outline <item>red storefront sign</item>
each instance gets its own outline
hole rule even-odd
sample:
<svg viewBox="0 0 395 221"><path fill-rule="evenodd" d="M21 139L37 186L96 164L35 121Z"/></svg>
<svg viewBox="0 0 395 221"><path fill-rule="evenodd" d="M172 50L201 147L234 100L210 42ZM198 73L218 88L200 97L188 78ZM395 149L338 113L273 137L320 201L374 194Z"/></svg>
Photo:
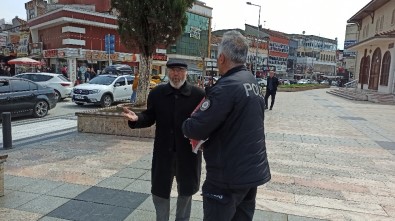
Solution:
<svg viewBox="0 0 395 221"><path fill-rule="evenodd" d="M56 49L52 49L44 51L44 57L47 58L61 58L65 57L65 52L63 51L59 51Z"/></svg>
<svg viewBox="0 0 395 221"><path fill-rule="evenodd" d="M167 55L163 54L155 53L157 54L153 54L153 60L166 61L167 61Z"/></svg>

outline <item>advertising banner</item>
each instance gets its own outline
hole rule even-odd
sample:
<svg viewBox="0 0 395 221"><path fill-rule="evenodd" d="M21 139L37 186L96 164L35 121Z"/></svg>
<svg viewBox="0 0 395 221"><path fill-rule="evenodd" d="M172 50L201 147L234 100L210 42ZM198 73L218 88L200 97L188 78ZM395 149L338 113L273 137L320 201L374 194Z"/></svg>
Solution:
<svg viewBox="0 0 395 221"><path fill-rule="evenodd" d="M5 47L7 44L7 36L1 35L0 36L0 47Z"/></svg>
<svg viewBox="0 0 395 221"><path fill-rule="evenodd" d="M30 33L28 32L22 32L21 31L20 36L19 44L17 52L17 57L24 57L28 56L28 52L29 40Z"/></svg>

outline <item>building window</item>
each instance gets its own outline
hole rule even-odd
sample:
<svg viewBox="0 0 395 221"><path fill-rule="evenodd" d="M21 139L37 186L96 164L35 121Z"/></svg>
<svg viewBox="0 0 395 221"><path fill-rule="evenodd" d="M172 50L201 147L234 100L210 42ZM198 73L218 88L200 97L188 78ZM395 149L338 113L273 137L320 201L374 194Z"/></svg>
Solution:
<svg viewBox="0 0 395 221"><path fill-rule="evenodd" d="M380 22L381 24L380 20L382 19L378 18L376 21L376 25L375 30L377 34L379 32Z"/></svg>
<svg viewBox="0 0 395 221"><path fill-rule="evenodd" d="M389 75L391 62L391 55L389 51L387 51L384 55L382 65L382 70L380 80L380 85L384 86L388 86Z"/></svg>
<svg viewBox="0 0 395 221"><path fill-rule="evenodd" d="M366 37L370 36L369 35L369 24L367 24L366 31Z"/></svg>
<svg viewBox="0 0 395 221"><path fill-rule="evenodd" d="M395 8L392 13L391 24L392 25L394 25L395 23Z"/></svg>
<svg viewBox="0 0 395 221"><path fill-rule="evenodd" d="M384 17L384 14L381 18L380 23L380 31L384 30L383 29Z"/></svg>

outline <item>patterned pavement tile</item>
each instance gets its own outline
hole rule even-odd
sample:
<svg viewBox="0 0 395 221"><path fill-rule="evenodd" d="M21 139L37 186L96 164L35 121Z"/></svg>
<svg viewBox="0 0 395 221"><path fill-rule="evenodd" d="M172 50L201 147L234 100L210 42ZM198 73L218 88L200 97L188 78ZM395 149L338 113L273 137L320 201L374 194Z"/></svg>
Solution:
<svg viewBox="0 0 395 221"><path fill-rule="evenodd" d="M125 178L119 177L110 177L106 179L97 184L96 186L101 187L107 188L114 189L122 190L133 183L136 180L134 179Z"/></svg>
<svg viewBox="0 0 395 221"><path fill-rule="evenodd" d="M141 193L150 194L151 192L151 181L137 180L131 184L124 189L125 191L129 191Z"/></svg>
<svg viewBox="0 0 395 221"><path fill-rule="evenodd" d="M7 208L14 209L22 205L27 203L32 200L40 196L39 194L29 193L17 191L13 191L9 193L7 193L2 197L0 197L0 208L3 207Z"/></svg>
<svg viewBox="0 0 395 221"><path fill-rule="evenodd" d="M133 168L125 168L123 169L114 175L115 176L123 178L137 179L139 178L146 173L147 173L147 170L143 169Z"/></svg>
<svg viewBox="0 0 395 221"><path fill-rule="evenodd" d="M65 183L55 181L45 180L38 180L34 182L27 185L27 186L20 188L20 191L29 192L31 193L44 194L64 184Z"/></svg>
<svg viewBox="0 0 395 221"><path fill-rule="evenodd" d="M288 215L286 214L269 211L255 210L254 217L253 221L263 221L267 220L274 221L288 221Z"/></svg>
<svg viewBox="0 0 395 221"><path fill-rule="evenodd" d="M42 215L43 214L34 213L18 210L13 209L5 208L0 207L0 220L5 221L20 221L35 220L39 219Z"/></svg>
<svg viewBox="0 0 395 221"><path fill-rule="evenodd" d="M92 187L75 197L74 199L87 202L91 202L110 205L118 207L137 208L141 203L147 199L149 195L147 194L130 192L121 190L110 189L99 187Z"/></svg>
<svg viewBox="0 0 395 221"><path fill-rule="evenodd" d="M311 206L315 206L340 210L371 214L385 216L387 215L381 206L377 204L371 203L364 203L358 202L360 203L345 200L331 199L323 197L319 197L307 196L296 195L295 198L296 203Z"/></svg>
<svg viewBox="0 0 395 221"><path fill-rule="evenodd" d="M395 150L395 142L380 141L376 141L377 144L383 148L389 150Z"/></svg>
<svg viewBox="0 0 395 221"><path fill-rule="evenodd" d="M69 201L68 199L50 196L47 196L43 195L17 208L17 209L36 213L45 214L46 214L57 208L65 203Z"/></svg>
<svg viewBox="0 0 395 221"><path fill-rule="evenodd" d="M91 187L89 186L74 184L73 184L66 183L46 193L46 195L59 197L71 199L75 197L85 191Z"/></svg>
<svg viewBox="0 0 395 221"><path fill-rule="evenodd" d="M101 204L92 202L81 201L75 200L71 200L49 213L47 216L69 220L82 221L119 221L123 220L134 210L133 208L119 207L114 206L105 204Z"/></svg>

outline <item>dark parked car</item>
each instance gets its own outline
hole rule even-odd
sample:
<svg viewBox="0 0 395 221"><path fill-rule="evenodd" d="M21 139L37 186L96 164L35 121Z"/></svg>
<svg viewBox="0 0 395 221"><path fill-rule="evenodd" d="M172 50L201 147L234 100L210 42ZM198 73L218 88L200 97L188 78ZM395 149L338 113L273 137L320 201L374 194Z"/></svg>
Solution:
<svg viewBox="0 0 395 221"><path fill-rule="evenodd" d="M39 118L43 117L47 115L49 110L54 108L56 106L56 102L55 93L54 89L41 86L29 80L19 78L11 77L0 77L0 113L7 112L11 112L11 116L13 117L25 115L32 115Z"/></svg>

